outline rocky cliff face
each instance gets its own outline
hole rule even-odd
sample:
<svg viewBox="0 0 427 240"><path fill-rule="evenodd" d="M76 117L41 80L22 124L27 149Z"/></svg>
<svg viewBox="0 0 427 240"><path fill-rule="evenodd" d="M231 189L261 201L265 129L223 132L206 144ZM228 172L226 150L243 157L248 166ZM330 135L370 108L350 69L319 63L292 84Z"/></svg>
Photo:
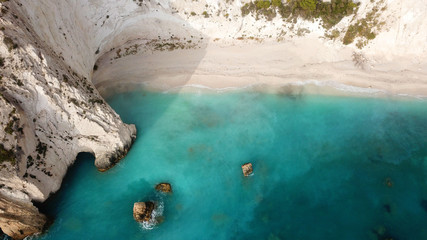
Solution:
<svg viewBox="0 0 427 240"><path fill-rule="evenodd" d="M29 202L10 198L4 195L0 195L0 224L3 230L6 234L14 239L22 239L29 235L41 232L47 225L47 218L39 213L38 209Z"/></svg>
<svg viewBox="0 0 427 240"><path fill-rule="evenodd" d="M151 1L153 2L108 0L102 1L83 1L79 0L61 1L52 0L30 1L13 0L1 1L0 38L0 66L1 70L0 91L0 134L2 141L0 148L0 201L0 213L15 221L6 220L0 221L0 228L6 233L17 238L21 238L43 228L45 216L37 212L30 201L45 201L51 193L58 190L69 166L73 164L78 153L89 152L95 156L95 165L102 172L111 167L126 154L136 136L136 129L134 125L124 124L118 116L103 99L91 81L93 71L96 70L96 61L100 56L117 48L132 46L134 42L163 38L169 38L174 28L185 28L180 34L195 35L198 33L178 18L171 17L172 12L168 1ZM30 213L41 221L24 221L18 217L23 210ZM158 34L158 29L166 25L168 26L162 34ZM128 48L123 50L122 55L131 54L132 50ZM158 15L170 17L159 18Z"/></svg>
<svg viewBox="0 0 427 240"><path fill-rule="evenodd" d="M93 68L101 39L95 39L96 32L90 33L81 29L86 25L91 26L86 18L70 14L70 9L79 10L78 6L62 6L56 1L33 2L21 1L2 1L1 14L0 52L1 56L0 105L0 135L2 139L0 147L0 228L7 234L17 238L39 231L45 223L45 218L32 205L31 200L44 201L52 193L58 190L69 166L73 163L79 152L91 152L95 157L95 164L101 171L111 167L126 154L136 136L136 126L124 124L116 113L108 106L90 81ZM102 24L102 20L93 24ZM30 217L21 217L24 213ZM35 221L27 219L40 219Z"/></svg>
<svg viewBox="0 0 427 240"><path fill-rule="evenodd" d="M425 42L427 23L423 14L427 7L417 1L367 0L361 1L358 13L345 16L340 23L328 30L323 29L320 22L297 19L283 19L276 13L273 18L254 12L242 17L241 8L250 1L176 0L171 1L163 0L89 0L39 0L35 1L15 0L1 0L0 25L0 138L0 211L0 228L6 233L18 238L39 231L45 223L45 217L37 212L30 201L44 201L52 193L58 190L68 167L72 165L79 152L91 152L95 157L95 164L101 171L111 167L126 154L136 136L135 126L124 124L119 117L106 103L92 82L92 75L98 64L107 66L117 59L143 51L164 51L179 48L199 48L208 41L228 43L250 41L283 41L309 34L330 39L328 43L341 46L350 26L370 26L369 33L386 32L369 41L373 35L366 36L354 32L354 49L367 47L366 54L371 54L373 46L379 59L385 56L411 54L411 60L423 61L427 50ZM19 216L38 216L41 221L29 221ZM272 6L268 11L279 11ZM381 29L374 25L381 24Z"/></svg>

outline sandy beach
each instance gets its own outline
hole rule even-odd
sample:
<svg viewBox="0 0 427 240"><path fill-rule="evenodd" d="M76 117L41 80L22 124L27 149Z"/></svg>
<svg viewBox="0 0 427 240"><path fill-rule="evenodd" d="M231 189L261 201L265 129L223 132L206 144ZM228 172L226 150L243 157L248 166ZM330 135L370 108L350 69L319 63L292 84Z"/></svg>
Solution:
<svg viewBox="0 0 427 240"><path fill-rule="evenodd" d="M327 30L323 29L319 21L305 21L300 19L295 23L289 23L278 17L270 21L252 16L239 19L241 3L235 2L230 9L230 18L225 18L220 14L211 14L208 19L202 15L188 15L189 10L184 2L175 2L173 5L179 18L175 19L166 18L162 15L156 15L156 19L163 22L162 28L157 28L148 34L120 49L112 49L97 60L98 70L93 73L93 83L105 98L115 92L138 88L141 84L153 90L168 90L191 86L220 90L260 85L276 88L285 85L329 86L335 89L347 90L347 92L338 91L333 94L346 94L353 92L379 93L389 95L402 95L427 96L427 48L425 42L426 32L422 30L427 26L423 12L427 7L421 4L416 11L411 7L418 2L407 2L389 1L379 19L384 19L384 28L376 38L360 49L353 44L344 45L342 41L346 27L353 18L345 17L334 29L342 34L334 40L325 37ZM167 49L155 50L146 43L150 41L157 41L161 38L167 42L174 38L182 43L193 42L196 46L184 49L174 48L173 52ZM384 1L377 1L373 5L366 1L361 1L357 17L361 18L372 11L373 6L383 6ZM192 11L202 12L205 7L204 3L192 3ZM310 91L322 93L330 92L325 88L314 87ZM192 33L181 27L188 24L196 32ZM139 44L136 51L131 50ZM299 30L308 32L300 34ZM123 56L123 52L130 53Z"/></svg>
<svg viewBox="0 0 427 240"><path fill-rule="evenodd" d="M364 58L360 63L353 59L355 53L349 48L340 48L324 45L319 39L303 39L296 44L295 42L264 43L244 42L227 46L213 43L209 44L206 48L155 52L145 54L128 56L111 62L104 62L94 74L94 83L103 96L108 96L114 92L134 89L143 84L147 88L163 91L189 86L196 86L220 90L260 85L274 88L286 85L300 85L324 86L332 88L312 88L308 91L331 93L331 89L345 90L349 93L361 92L366 93L378 93L396 95L404 95L427 96L427 80L426 67L421 64L414 63L407 59L400 59L387 62L374 59ZM339 91L334 94L347 94Z"/></svg>

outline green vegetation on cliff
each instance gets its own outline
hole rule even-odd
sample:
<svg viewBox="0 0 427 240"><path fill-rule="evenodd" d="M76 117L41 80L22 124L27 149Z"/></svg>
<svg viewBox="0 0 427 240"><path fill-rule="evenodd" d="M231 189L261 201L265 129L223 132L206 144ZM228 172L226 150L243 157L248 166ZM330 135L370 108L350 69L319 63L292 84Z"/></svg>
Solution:
<svg viewBox="0 0 427 240"><path fill-rule="evenodd" d="M264 0L256 0L247 3L241 8L242 16L251 14L257 18L264 17L268 20L272 20L278 14L286 21L295 23L297 18L302 18L306 20L322 19L324 29L330 29L342 20L346 16L356 13L360 3L356 3L351 0L332 0L329 2L325 2L317 0ZM357 40L356 45L359 48L363 48L370 40L374 39L386 22L380 20L381 12L386 9L386 5L385 0L379 0L377 1L371 1L373 7L364 18L358 19L353 18L352 23L343 31L344 35L342 39L343 44L349 45ZM335 39L339 38L341 34L339 30L334 29L324 35L331 39Z"/></svg>
<svg viewBox="0 0 427 240"><path fill-rule="evenodd" d="M3 144L0 144L0 164L1 164L5 162L9 162L13 165L15 165L16 161L15 155L13 151L11 150L7 150L5 149Z"/></svg>
<svg viewBox="0 0 427 240"><path fill-rule="evenodd" d="M359 39L356 45L359 49L360 48L364 47L368 42L376 37L376 32L379 32L386 22L380 20L380 13L386 9L385 1L382 0L377 2L374 6L371 11L368 12L364 18L358 20L354 23L349 26L345 35L343 39L343 43L347 45L353 43L356 38L359 37Z"/></svg>
<svg viewBox="0 0 427 240"><path fill-rule="evenodd" d="M245 4L241 9L243 17L251 13L255 15L258 18L262 16L269 20L273 19L278 12L283 19L293 20L299 17L301 17L308 20L317 18L321 18L323 21L323 25L327 30L337 24L342 18L351 14L357 11L358 3L357 4L350 0L333 0L330 2L325 2L314 0L286 0L285 4L280 0L257 0Z"/></svg>

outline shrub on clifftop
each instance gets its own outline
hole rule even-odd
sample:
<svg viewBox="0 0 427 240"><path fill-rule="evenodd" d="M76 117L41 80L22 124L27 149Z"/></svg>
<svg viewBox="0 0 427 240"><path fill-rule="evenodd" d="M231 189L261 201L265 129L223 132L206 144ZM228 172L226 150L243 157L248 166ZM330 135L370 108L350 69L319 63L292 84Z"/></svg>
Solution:
<svg viewBox="0 0 427 240"><path fill-rule="evenodd" d="M305 10L310 11L315 11L316 9L317 4L317 0L300 0L302 1L298 1L298 3L299 7L300 7Z"/></svg>
<svg viewBox="0 0 427 240"><path fill-rule="evenodd" d="M339 22L342 18L355 12L358 5L351 0L333 0L330 2L326 2L315 0L286 0L285 3L280 0L265 1L257 0L256 1L247 3L241 8L242 16L245 16L252 13L258 18L259 16L263 16L270 20L276 16L277 11L283 19L293 20L299 17L306 19L321 18L323 21L323 25L327 30Z"/></svg>
<svg viewBox="0 0 427 240"><path fill-rule="evenodd" d="M269 0L258 0L260 1L255 1L257 8L258 9L264 9L262 8L266 9L269 8L271 4Z"/></svg>

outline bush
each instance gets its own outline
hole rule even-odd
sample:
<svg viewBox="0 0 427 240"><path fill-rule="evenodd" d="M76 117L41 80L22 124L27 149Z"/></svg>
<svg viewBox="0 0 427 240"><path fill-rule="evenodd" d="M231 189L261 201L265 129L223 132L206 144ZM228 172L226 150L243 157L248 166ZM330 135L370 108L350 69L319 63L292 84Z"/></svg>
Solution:
<svg viewBox="0 0 427 240"><path fill-rule="evenodd" d="M365 19L360 19L354 24L349 26L345 35L343 39L343 43L346 45L353 43L356 37L366 38L364 39L370 40L374 39L376 36L375 32L372 31L373 26L374 27L372 23L371 23ZM358 44L359 49L360 48L364 46L364 44Z"/></svg>
<svg viewBox="0 0 427 240"><path fill-rule="evenodd" d="M307 10L311 12L316 10L316 8L317 0L301 0L299 1L299 5L303 10Z"/></svg>
<svg viewBox="0 0 427 240"><path fill-rule="evenodd" d="M4 129L5 132L9 134L12 134L13 132L14 121L12 118L8 123Z"/></svg>
<svg viewBox="0 0 427 240"><path fill-rule="evenodd" d="M13 50L11 49L15 49L19 46L17 44L13 42L13 41L10 37L6 37L6 35L3 40L4 44L7 46L9 51Z"/></svg>
<svg viewBox="0 0 427 240"><path fill-rule="evenodd" d="M332 40L333 40L339 37L340 35L340 34L339 30L335 29L336 30L333 30L330 34L326 33L325 36L326 37Z"/></svg>
<svg viewBox="0 0 427 240"><path fill-rule="evenodd" d="M375 38L376 36L377 35L373 32L370 32L366 35L367 39L371 40Z"/></svg>
<svg viewBox="0 0 427 240"><path fill-rule="evenodd" d="M13 165L15 165L16 161L15 155L13 151L11 150L7 150L5 149L3 144L0 144L0 164L4 162L9 162Z"/></svg>
<svg viewBox="0 0 427 240"><path fill-rule="evenodd" d="M241 10L242 14L242 16L245 16L251 13L251 12L255 12L256 10L256 5L252 2L248 3L246 3L246 4L242 6Z"/></svg>
<svg viewBox="0 0 427 240"><path fill-rule="evenodd" d="M333 3L326 2L315 0L288 0L284 3L280 0L273 0L269 1L261 0L256 0L253 2L246 3L241 9L243 17L251 13L256 13L256 17L262 15L271 20L276 14L277 11L283 18L292 18L289 20L293 20L299 17L306 19L321 18L323 21L324 28L328 29L340 22L343 17L352 14L357 8L358 4L352 2L352 0L333 0Z"/></svg>
<svg viewBox="0 0 427 240"><path fill-rule="evenodd" d="M276 16L276 12L275 8L271 8L271 6L273 6L270 1L260 0L262 1L258 1L247 3L241 8L242 14L242 16L246 16L250 13L256 13L256 18L258 19L260 15L265 17L267 20L271 20ZM279 1L281 4L280 0Z"/></svg>
<svg viewBox="0 0 427 240"><path fill-rule="evenodd" d="M270 7L271 3L269 0L257 0L259 1L255 1L256 6L258 10L261 9L266 9Z"/></svg>
<svg viewBox="0 0 427 240"><path fill-rule="evenodd" d="M355 25L350 25L343 39L343 43L346 45L351 44L354 40L357 34L357 29Z"/></svg>
<svg viewBox="0 0 427 240"><path fill-rule="evenodd" d="M282 1L280 0L272 0L271 3L271 5L275 7L279 7L279 9L282 5Z"/></svg>

